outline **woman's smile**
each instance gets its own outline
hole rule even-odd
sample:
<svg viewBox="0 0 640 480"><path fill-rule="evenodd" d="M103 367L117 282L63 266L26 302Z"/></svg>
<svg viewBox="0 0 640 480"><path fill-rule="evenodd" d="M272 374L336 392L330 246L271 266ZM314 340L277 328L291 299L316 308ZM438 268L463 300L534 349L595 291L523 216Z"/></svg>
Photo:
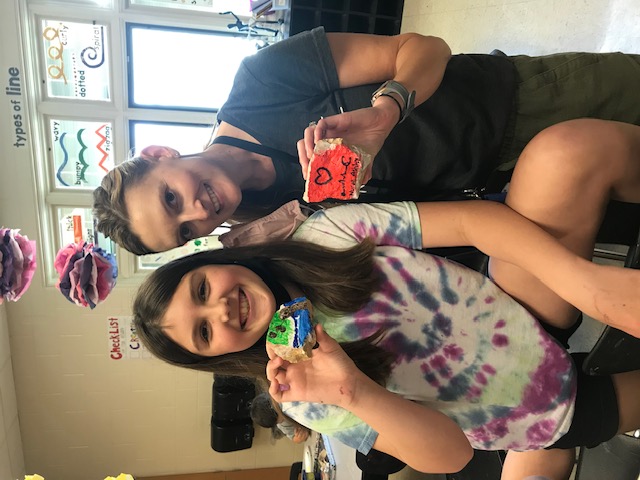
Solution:
<svg viewBox="0 0 640 480"><path fill-rule="evenodd" d="M222 210L223 206L218 196L212 188L211 186L206 183L204 183L204 188L208 195L213 206L214 211L217 215Z"/></svg>

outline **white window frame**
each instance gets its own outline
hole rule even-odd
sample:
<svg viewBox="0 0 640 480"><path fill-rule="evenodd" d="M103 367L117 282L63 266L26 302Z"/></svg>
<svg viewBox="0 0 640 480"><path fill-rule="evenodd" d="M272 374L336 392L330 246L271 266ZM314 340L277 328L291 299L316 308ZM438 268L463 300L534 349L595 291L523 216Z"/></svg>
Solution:
<svg viewBox="0 0 640 480"><path fill-rule="evenodd" d="M54 118L75 118L90 121L104 121L112 123L112 154L116 163L126 160L130 147L129 120L214 125L216 113L159 109L129 108L128 82L126 67L126 23L132 23L191 28L213 31L228 32L229 17L207 12L132 5L126 0L102 0L110 8L96 7L99 0L17 0L20 14L20 35L24 57L26 99L33 142L34 185L36 189L40 242L44 264L45 283L50 286L57 282L57 274L53 266L58 247L58 233L56 207L92 208L92 190L56 188L52 173L53 163L49 149L49 119ZM42 83L42 40L39 33L42 19L58 19L71 22L95 21L107 25L110 65L111 101L106 102L47 97L46 85ZM116 254L119 270L119 283L137 283L149 270L140 267L136 257L117 245ZM249 22L250 18L240 17L243 22Z"/></svg>

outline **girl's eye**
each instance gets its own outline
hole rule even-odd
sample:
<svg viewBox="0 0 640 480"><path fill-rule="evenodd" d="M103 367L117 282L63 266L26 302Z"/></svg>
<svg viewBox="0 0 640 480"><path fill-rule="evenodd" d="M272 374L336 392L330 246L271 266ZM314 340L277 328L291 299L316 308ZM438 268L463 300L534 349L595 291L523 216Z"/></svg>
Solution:
<svg viewBox="0 0 640 480"><path fill-rule="evenodd" d="M206 301L206 285L205 281L202 281L199 286L198 291L198 297L202 302Z"/></svg>
<svg viewBox="0 0 640 480"><path fill-rule="evenodd" d="M170 206L175 207L176 203L176 195L170 190L166 190L165 193L165 199L166 203Z"/></svg>
<svg viewBox="0 0 640 480"><path fill-rule="evenodd" d="M206 322L203 322L202 326L201 327L201 336L205 343L209 344L209 335L208 326Z"/></svg>

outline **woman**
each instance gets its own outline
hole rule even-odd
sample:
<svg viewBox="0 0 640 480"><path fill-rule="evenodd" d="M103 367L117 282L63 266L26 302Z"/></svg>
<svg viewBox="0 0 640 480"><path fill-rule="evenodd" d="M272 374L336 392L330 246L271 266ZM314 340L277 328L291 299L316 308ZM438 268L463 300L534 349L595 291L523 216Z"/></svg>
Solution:
<svg viewBox="0 0 640 480"><path fill-rule="evenodd" d="M578 120L551 127L537 136L525 149L515 170L506 205L486 201L351 205L318 212L300 227L291 241L201 253L166 264L147 279L136 296L134 314L138 333L154 354L173 364L220 373L264 377L264 364L272 396L280 403L284 414L313 430L325 432L366 453L373 448L389 453L416 469L433 473L459 471L469 459L472 449L510 449L502 478L520 478L541 473L551 478L567 478L574 446L593 446L640 425L640 371L604 377L588 377L579 369L583 354L570 357L560 343L544 331L569 328L577 319L576 307L597 319L640 337L640 272L590 263L594 237L609 198L640 203L640 127L614 122ZM303 293L316 310L318 344L311 360L291 365L272 355L267 364L264 336L277 305ZM469 269L411 249L472 244L491 256L490 272L495 283Z"/></svg>
<svg viewBox="0 0 640 480"><path fill-rule="evenodd" d="M94 192L94 205L99 230L135 254L166 250L209 232L228 219L243 220L262 216L293 199L301 199L308 160L315 141L321 138L343 137L375 156L368 184L359 201L429 200L470 190L501 191L507 177L496 172L509 172L526 143L540 130L564 120L588 116L640 124L640 100L635 93L640 77L640 56L618 54L561 54L542 57L479 55L452 55L444 40L412 33L393 36L327 33L320 27L267 47L242 61L229 97L218 113L214 142L198 154L183 159L173 148L156 146L145 149L137 160L117 166ZM304 140L298 142L304 129Z"/></svg>

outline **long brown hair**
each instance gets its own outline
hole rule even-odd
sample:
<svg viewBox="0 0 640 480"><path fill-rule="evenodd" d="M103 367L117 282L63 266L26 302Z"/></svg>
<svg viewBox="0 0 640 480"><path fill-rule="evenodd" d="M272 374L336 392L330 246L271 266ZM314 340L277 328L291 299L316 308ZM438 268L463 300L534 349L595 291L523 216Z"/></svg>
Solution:
<svg viewBox="0 0 640 480"><path fill-rule="evenodd" d="M267 358L264 343L259 343L244 351L212 357L206 357L191 353L168 338L161 325L168 306L183 276L193 270L205 265L242 263L243 260L259 259L280 282L296 284L317 309L330 313L354 313L366 303L379 284L378 274L373 262L374 243L368 240L346 250L336 250L303 241L286 240L254 246L231 248L201 252L172 261L153 272L140 286L133 304L134 322L140 339L154 355L174 365L226 375L244 376L264 380ZM368 337L357 341L341 343L342 347L362 371L376 382L383 384L388 376L395 357L378 345L384 333L379 331Z"/></svg>

